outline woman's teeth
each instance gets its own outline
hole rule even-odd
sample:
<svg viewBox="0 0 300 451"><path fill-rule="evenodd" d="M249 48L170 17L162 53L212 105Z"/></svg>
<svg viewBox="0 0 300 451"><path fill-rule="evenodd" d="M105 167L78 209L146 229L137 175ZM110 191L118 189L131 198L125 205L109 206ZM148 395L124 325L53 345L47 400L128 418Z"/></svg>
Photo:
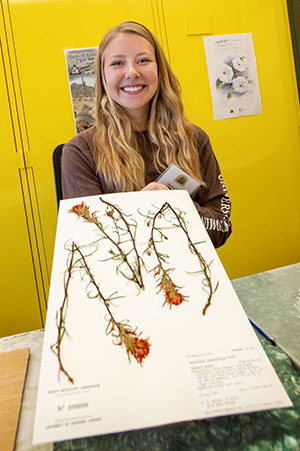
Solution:
<svg viewBox="0 0 300 451"><path fill-rule="evenodd" d="M122 89L126 92L135 92L140 90L144 87L142 86L133 86L129 87L123 87Z"/></svg>

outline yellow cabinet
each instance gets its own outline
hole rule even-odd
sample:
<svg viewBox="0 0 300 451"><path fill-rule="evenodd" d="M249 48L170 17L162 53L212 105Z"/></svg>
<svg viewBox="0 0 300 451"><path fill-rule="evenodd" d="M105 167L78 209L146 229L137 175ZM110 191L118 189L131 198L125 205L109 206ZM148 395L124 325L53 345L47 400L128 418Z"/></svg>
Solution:
<svg viewBox="0 0 300 451"><path fill-rule="evenodd" d="M232 202L232 215L233 233L226 245L218 251L222 261L230 277L234 278L297 262L300 255L300 186L299 182L300 154L298 127L298 104L286 4L285 0L253 0L249 2L231 1L230 6L219 0L162 0L164 10L171 65L178 77L182 87L185 108L188 117L208 133L222 170ZM213 112L203 40L203 36L242 33L252 32L262 103L262 114L222 120L213 120Z"/></svg>

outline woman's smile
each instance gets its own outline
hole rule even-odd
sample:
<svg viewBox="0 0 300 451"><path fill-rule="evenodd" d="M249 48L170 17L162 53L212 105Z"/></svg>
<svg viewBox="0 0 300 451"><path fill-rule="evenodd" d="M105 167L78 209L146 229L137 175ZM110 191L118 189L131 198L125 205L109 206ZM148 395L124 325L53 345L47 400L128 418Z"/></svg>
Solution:
<svg viewBox="0 0 300 451"><path fill-rule="evenodd" d="M136 85L138 86L134 85L136 86L127 86L121 87L121 91L122 90L127 93L138 93L143 89L145 88L145 85Z"/></svg>

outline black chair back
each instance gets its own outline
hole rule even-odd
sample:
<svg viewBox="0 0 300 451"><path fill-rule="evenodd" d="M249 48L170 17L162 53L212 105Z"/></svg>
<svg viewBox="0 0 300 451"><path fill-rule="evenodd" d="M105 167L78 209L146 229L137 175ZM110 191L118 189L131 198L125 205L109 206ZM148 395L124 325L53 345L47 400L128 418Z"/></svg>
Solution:
<svg viewBox="0 0 300 451"><path fill-rule="evenodd" d="M64 144L60 144L54 149L52 158L53 164L54 176L55 182L56 196L57 204L57 208L59 208L59 203L62 198L63 198L62 193L61 172L61 168L62 152Z"/></svg>

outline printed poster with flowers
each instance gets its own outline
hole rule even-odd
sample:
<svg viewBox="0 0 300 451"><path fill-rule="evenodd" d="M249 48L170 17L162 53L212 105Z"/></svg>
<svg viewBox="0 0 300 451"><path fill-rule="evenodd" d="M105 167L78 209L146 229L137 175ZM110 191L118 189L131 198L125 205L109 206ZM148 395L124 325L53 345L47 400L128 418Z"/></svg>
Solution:
<svg viewBox="0 0 300 451"><path fill-rule="evenodd" d="M60 204L41 365L33 439L36 444L151 427L177 422L290 406L290 401L258 340L226 274L187 190L170 190L110 194L63 200Z"/></svg>
<svg viewBox="0 0 300 451"><path fill-rule="evenodd" d="M251 33L227 35L203 37L206 56L212 100L214 113L214 119L222 119L257 114L261 114L261 102L253 43Z"/></svg>

